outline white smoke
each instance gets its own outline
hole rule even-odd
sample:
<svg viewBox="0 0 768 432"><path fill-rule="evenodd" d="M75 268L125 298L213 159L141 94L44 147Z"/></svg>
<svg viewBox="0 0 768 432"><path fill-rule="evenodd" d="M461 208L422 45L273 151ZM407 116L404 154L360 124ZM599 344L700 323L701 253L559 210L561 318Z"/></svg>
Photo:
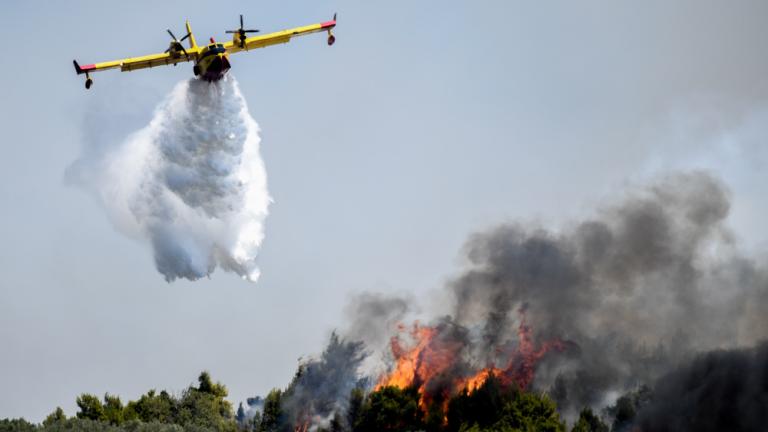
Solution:
<svg viewBox="0 0 768 432"><path fill-rule="evenodd" d="M264 236L264 223L271 200L268 192L265 167L259 153L259 127L251 116L235 79L229 76L217 83L209 83L194 79L179 83L158 107L149 125L129 136L117 150L95 158L87 155L71 168L81 171L77 177L88 179L82 184L96 193L115 225L122 231L132 236L150 240L157 269L169 282L179 278L194 280L210 275L218 265L251 281L258 280L257 253Z"/></svg>

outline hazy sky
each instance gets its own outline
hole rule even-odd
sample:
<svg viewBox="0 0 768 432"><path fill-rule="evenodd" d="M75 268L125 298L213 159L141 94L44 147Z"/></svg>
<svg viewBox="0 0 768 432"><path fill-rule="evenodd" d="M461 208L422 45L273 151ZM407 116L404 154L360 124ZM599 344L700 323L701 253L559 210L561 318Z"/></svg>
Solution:
<svg viewBox="0 0 768 432"><path fill-rule="evenodd" d="M11 1L0 2L0 38L7 48L1 69L0 239L0 418L22 416L38 422L59 404L71 415L80 392L111 393L131 399L153 387L181 391L205 368L228 386L234 403L289 382L300 356L319 352L331 330L344 325L343 309L349 294L363 290L428 295L459 269L461 247L467 235L495 223L518 220L556 227L592 212L630 185L669 169L707 168L719 174L731 188L734 204L731 223L744 248L761 255L768 249L766 186L768 179L768 1L539 1L369 1ZM262 278L255 286L218 270L209 281L166 283L154 267L150 247L117 233L94 198L65 182L65 171L87 145L108 150L148 122L154 108L177 82L191 77L191 64L124 74L114 70L96 75L94 88L86 93L70 62L74 58L86 63L162 51L168 46L166 27L182 34L183 20L189 18L199 42L237 26L238 14L245 13L246 25L268 31L327 20L338 11L337 44L330 49L321 34L232 58L234 73L262 130L262 150L274 199L260 260Z"/></svg>

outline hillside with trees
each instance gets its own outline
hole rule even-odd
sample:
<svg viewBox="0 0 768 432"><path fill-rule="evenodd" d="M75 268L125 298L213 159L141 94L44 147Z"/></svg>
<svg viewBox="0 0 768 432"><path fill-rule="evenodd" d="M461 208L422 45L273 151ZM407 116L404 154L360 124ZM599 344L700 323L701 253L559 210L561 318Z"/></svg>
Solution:
<svg viewBox="0 0 768 432"><path fill-rule="evenodd" d="M92 394L82 394L76 398L78 410L75 416L67 417L61 408L57 408L40 424L34 424L22 419L0 419L0 431L39 432L77 431L92 432L251 432L340 431L363 432L387 431L468 432L511 432L516 431L565 432L569 430L581 432L606 432L610 429L590 410L584 410L572 429L568 429L558 413L555 403L546 395L504 387L499 380L492 376L480 387L473 392L465 391L446 400L435 400L428 404L423 403L416 388L383 387L368 393L362 388L355 388L350 394L345 412L336 411L333 416L318 423L288 415L286 404L303 372L299 369L292 384L284 390L274 389L261 401L259 410L246 410L241 403L236 411L227 399L228 391L224 385L214 381L206 371L200 374L197 385L192 385L177 395L162 391L151 390L132 401L123 402L119 396L107 394L102 398Z"/></svg>

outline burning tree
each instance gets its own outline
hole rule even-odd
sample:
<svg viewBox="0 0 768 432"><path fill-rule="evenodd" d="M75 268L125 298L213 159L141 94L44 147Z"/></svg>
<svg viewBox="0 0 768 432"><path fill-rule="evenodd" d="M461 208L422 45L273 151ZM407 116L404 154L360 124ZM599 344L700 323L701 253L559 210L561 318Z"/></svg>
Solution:
<svg viewBox="0 0 768 432"><path fill-rule="evenodd" d="M465 389L473 391L481 387L491 376L495 376L503 386L528 389L533 379L536 365L549 351L563 351L567 345L560 340L556 339L537 344L533 340L532 331L525 318L525 309L521 308L519 325L517 331L517 341L509 341L493 348L497 358L504 362L501 368L492 363L479 365L468 358L474 344L469 330L446 319L434 326L422 326L417 322L409 329L402 325L398 327L399 333L391 338L390 347L394 362L393 370L381 377L375 389L391 386L403 389L414 387L419 396L419 405L423 410L436 401L442 401L444 411L449 398Z"/></svg>

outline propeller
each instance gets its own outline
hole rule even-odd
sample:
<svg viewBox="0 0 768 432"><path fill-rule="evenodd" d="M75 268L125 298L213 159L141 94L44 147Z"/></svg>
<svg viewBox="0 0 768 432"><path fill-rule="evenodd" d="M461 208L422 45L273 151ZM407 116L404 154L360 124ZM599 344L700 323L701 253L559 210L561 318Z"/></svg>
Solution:
<svg viewBox="0 0 768 432"><path fill-rule="evenodd" d="M255 33L260 31L257 29L244 29L244 23L242 14L240 14L240 27L235 30L227 30L226 33L233 34L238 34L240 39L240 46L242 47L244 46L247 33Z"/></svg>
<svg viewBox="0 0 768 432"><path fill-rule="evenodd" d="M183 52L186 57L189 58L187 51L181 43L189 37L191 33L187 33L184 37L182 37L179 41L169 28L167 31L170 36L171 36L172 40L171 45L164 53L168 53L172 48L179 49Z"/></svg>

